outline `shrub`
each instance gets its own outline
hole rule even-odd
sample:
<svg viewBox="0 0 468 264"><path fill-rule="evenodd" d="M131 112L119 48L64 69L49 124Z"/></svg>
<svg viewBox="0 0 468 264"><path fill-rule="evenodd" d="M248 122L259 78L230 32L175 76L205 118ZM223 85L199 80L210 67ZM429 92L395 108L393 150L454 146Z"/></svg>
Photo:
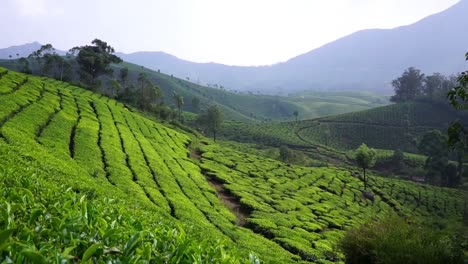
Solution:
<svg viewBox="0 0 468 264"><path fill-rule="evenodd" d="M344 253L346 258L346 263L352 264L357 263L361 264L366 263L422 263L426 264L435 263L465 263L462 246L466 244L466 236L460 236L463 232L449 234L431 230L426 227L422 227L409 224L394 214L379 221L366 224L358 228L348 231L343 239L340 243L340 247ZM463 244L461 239L465 240Z"/></svg>

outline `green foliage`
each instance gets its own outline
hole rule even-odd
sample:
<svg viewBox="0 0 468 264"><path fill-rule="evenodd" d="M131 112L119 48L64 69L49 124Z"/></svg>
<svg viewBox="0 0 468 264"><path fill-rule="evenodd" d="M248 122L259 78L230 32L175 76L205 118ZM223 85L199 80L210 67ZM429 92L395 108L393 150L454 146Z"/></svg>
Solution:
<svg viewBox="0 0 468 264"><path fill-rule="evenodd" d="M282 160L284 162L291 162L293 159L294 154L286 145L282 145L279 150L279 154L280 160Z"/></svg>
<svg viewBox="0 0 468 264"><path fill-rule="evenodd" d="M285 164L278 161L249 154L202 141L199 154L193 156L188 148L195 139L192 135L172 129L136 113L121 103L63 82L21 74L0 68L0 187L3 194L0 198L0 231L0 246L5 262L27 262L33 259L59 262L63 259L72 261L110 262L144 262L150 258L157 262L200 263L258 263L257 254L265 263L324 262L343 262L343 256L336 246L347 230L373 219L380 219L386 212L394 211L402 215L414 217L414 222L433 221L439 225L451 225L461 221L463 206L460 202L464 192L375 177L369 179L369 188L376 194L373 202L363 198L361 192L362 180L354 176L353 168L338 168L332 167L308 168Z"/></svg>
<svg viewBox="0 0 468 264"><path fill-rule="evenodd" d="M198 123L199 123L207 129L213 133L213 138L216 142L216 135L220 128L221 128L223 121L223 114L217 105L212 105L204 112L199 116Z"/></svg>
<svg viewBox="0 0 468 264"><path fill-rule="evenodd" d="M419 96L421 95L423 86L424 76L419 70L413 67L409 67L402 75L402 76L392 81L392 85L395 90L395 95L391 99L391 101L396 102L402 102L415 100Z"/></svg>
<svg viewBox="0 0 468 264"><path fill-rule="evenodd" d="M141 217L136 219L133 213L114 200L106 198L90 199L85 195L77 193L70 188L42 183L42 180L35 175L25 175L26 171L11 169L0 177L2 197L0 209L2 216L0 238L0 260L5 261L39 263L47 263L51 262L66 263L79 261L106 262L123 262L146 261L189 263L194 261L203 262L229 263L248 262L233 255L227 255L223 244L219 243L215 246L208 241L199 241L187 235L183 229L177 226L173 227L167 223L150 221Z"/></svg>
<svg viewBox="0 0 468 264"><path fill-rule="evenodd" d="M465 239L465 244L468 233L462 230L463 233L454 233L445 234L441 232L425 226L418 226L410 225L398 216L392 215L377 222L372 222L347 232L345 237L340 243L340 247L343 251L345 255L346 263L354 264L377 263L387 264L388 263L419 263L424 264L435 263L464 263L465 258L463 244L459 239Z"/></svg>
<svg viewBox="0 0 468 264"><path fill-rule="evenodd" d="M465 123L461 120L454 120L448 129L448 143L450 147L458 152L459 158L458 157L459 165L459 178L461 178L462 170L463 156L465 155L468 145L468 131L465 126ZM448 92L447 96L451 105L457 109L467 109L468 93L467 95L468 85L468 71L466 71L461 73L457 80L459 85ZM468 52L465 56L468 62Z"/></svg>
<svg viewBox="0 0 468 264"><path fill-rule="evenodd" d="M364 175L364 186L366 190L367 188L366 168L367 169L373 167L376 161L376 152L373 148L368 148L366 144L363 143L356 151L355 155L355 159L358 166L363 169Z"/></svg>
<svg viewBox="0 0 468 264"><path fill-rule="evenodd" d="M213 145L200 147L203 152L201 166L210 177L215 177L231 193L240 198L240 203L251 211L246 226L276 242L284 248L300 256L303 260L321 262L343 262L343 257L336 247L346 231L374 219L380 219L390 211L412 218L414 222L444 222L448 219L461 219L463 194L454 190L442 189L408 182L376 177L369 178L368 187L375 195L374 203L362 197L362 179L352 177L348 170L336 168L309 168L294 166L289 166L277 161L252 155Z"/></svg>
<svg viewBox="0 0 468 264"><path fill-rule="evenodd" d="M80 79L88 85L95 90L100 86L97 77L104 74L108 75L114 71L108 66L112 63L119 63L123 61L120 58L111 53L114 53L114 49L104 41L96 39L91 42L94 45L87 45L79 47L75 47L71 50L73 53L78 52L76 60L80 68Z"/></svg>

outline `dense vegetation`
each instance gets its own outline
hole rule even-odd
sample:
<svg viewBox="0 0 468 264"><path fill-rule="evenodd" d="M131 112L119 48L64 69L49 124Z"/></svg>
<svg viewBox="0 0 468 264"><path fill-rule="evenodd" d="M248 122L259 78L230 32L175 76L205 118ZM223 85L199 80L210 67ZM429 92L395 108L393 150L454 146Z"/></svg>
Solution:
<svg viewBox="0 0 468 264"><path fill-rule="evenodd" d="M199 85L197 80L175 78L170 73L164 74L159 71L154 71L129 63L119 63L120 59L113 54L113 48L103 41L96 39L89 45L74 48L65 56L59 56L51 44L44 45L37 51L26 58L0 61L0 65L22 72L69 81L120 101L147 110L151 110L166 119L175 119L173 111L178 105L172 98L174 93L183 98L185 103L181 106L181 110L198 113L212 105L218 105L225 115L227 120L244 121L248 122L272 120L294 120L294 112L301 119L318 117L362 110L387 104L387 99L382 96L356 92L310 93L291 94L287 97L263 95L255 93L241 93L235 90L226 88L218 84L211 84L207 86ZM154 89L156 90L156 97L141 106L141 102L149 99L143 95ZM150 103L155 106L149 108Z"/></svg>
<svg viewBox="0 0 468 264"><path fill-rule="evenodd" d="M263 261L277 263L318 261L324 263L344 261L344 257L337 245L347 231L371 220L382 218L389 212L394 212L417 223L428 223L440 227L448 225L457 226L463 215L463 192L371 176L368 181L372 196L363 196L363 180L353 169L329 167L315 168L298 167L202 141L192 135L174 130L144 117L118 102L63 82L21 74L0 67L0 136L1 178L3 184L1 254L3 260L22 261L29 259L66 260L73 261L91 259L105 261L116 260L135 262L151 258L163 261L185 261L237 263L258 261L251 251Z"/></svg>

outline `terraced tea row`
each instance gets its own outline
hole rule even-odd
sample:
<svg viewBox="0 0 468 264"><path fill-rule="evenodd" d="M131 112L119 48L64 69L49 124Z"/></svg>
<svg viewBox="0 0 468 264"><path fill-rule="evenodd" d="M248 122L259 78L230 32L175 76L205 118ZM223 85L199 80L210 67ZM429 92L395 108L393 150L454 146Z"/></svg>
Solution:
<svg viewBox="0 0 468 264"><path fill-rule="evenodd" d="M348 150L357 148L360 144L365 143L371 147L379 149L400 149L407 152L417 152L417 143L425 132L435 129L445 131L450 123L458 117L466 123L468 118L460 113L455 111L447 105L441 104L433 104L421 102L409 102L396 104L363 111L316 119L293 122L248 123L232 122L226 124L222 132L227 139L245 142L258 142L271 146L290 145L313 148L318 146L335 148L341 150Z"/></svg>
<svg viewBox="0 0 468 264"><path fill-rule="evenodd" d="M161 218L176 224L182 223L200 237L209 241L221 240L231 250L238 250L246 256L252 251L267 263L284 263L317 261L321 263L342 262L344 256L335 248L346 230L394 211L405 217L412 216L415 221L423 221L429 217L449 221L459 221L465 205L461 203L462 198L459 192L373 177L370 188L376 195L373 201L362 197L362 182L349 171L333 168L314 169L291 166L272 160L242 153L215 145L202 146L202 160L191 159L188 147L192 140L191 136L174 130L132 112L125 105L66 83L5 71L0 68L0 80L5 87L0 94L0 147L2 180L19 170L30 178L39 177L37 181L47 186L57 194L53 197L46 190L34 189L39 195L51 196L50 201L56 201L62 197L72 205L70 212L82 211L82 204L76 203L76 191L102 204L103 197L124 200L119 210L127 210L133 213L130 231L117 238L120 242L103 239L100 232L98 246L83 242L76 248L69 251L83 259L87 248L105 251L117 247L120 253L137 230L141 231L152 222L159 222ZM160 256L152 250L161 250L143 243L138 252L146 252L143 259ZM54 253L36 248L33 242L30 249L20 248L17 253L26 250L48 256ZM57 253L62 253L68 246L53 244ZM14 237L19 243L30 245L24 236ZM101 260L113 259L109 254L103 254ZM57 210L48 205L44 206L56 215ZM149 234L143 241L153 243ZM184 247L170 249L175 254ZM140 218L144 219L144 225L137 224ZM17 221L24 221L25 217L16 217ZM107 214L102 208L98 213Z"/></svg>
<svg viewBox="0 0 468 264"><path fill-rule="evenodd" d="M223 185L227 191L240 198L240 203L252 213L246 220L246 226L270 239L290 252L300 255L303 260L327 262L339 261L342 257L336 249L338 241L344 236L345 230L355 227L372 219L380 218L392 211L415 221L426 221L426 217L445 221L460 221L462 216L462 195L457 191L390 180L377 177L373 178L371 188L375 196L367 199L363 196L363 183L359 177L352 177L356 173L334 168L313 169L286 165L276 161L213 146L203 146L202 166L207 176Z"/></svg>
<svg viewBox="0 0 468 264"><path fill-rule="evenodd" d="M130 112L124 105L64 83L32 77L28 77L28 81L16 90L0 96L0 102L8 102L2 109L0 133L6 144L21 148L31 153L39 152L48 154L72 167L78 166L85 171L90 179L110 190L119 190L140 206L154 210L157 215L167 215L195 227L195 230L203 231L205 238L226 240L231 248L237 246L245 252L254 250L267 261L288 262L299 258L248 229L238 226L236 217L223 204L202 174L200 168L189 158L187 146L191 140L187 136ZM32 154L33 158L43 160L52 158L48 156L36 156ZM8 81L6 77L13 73L9 72L1 78ZM89 185L90 190L96 188Z"/></svg>

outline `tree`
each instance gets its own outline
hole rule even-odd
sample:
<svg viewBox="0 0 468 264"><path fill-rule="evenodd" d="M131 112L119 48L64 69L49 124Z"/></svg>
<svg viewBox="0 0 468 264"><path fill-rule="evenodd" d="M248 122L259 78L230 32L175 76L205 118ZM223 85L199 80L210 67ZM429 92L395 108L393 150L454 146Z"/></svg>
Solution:
<svg viewBox="0 0 468 264"><path fill-rule="evenodd" d="M193 97L191 102L192 104L193 110L197 113L199 112L200 108L200 100L199 98L195 96L196 97Z"/></svg>
<svg viewBox="0 0 468 264"><path fill-rule="evenodd" d="M173 98L175 102L176 106L178 110L179 123L180 122L182 121L181 116L181 111L182 107L184 104L183 96L180 95L175 92L173 92Z"/></svg>
<svg viewBox="0 0 468 264"><path fill-rule="evenodd" d="M404 161L404 153L399 149L395 150L394 151L392 157L392 164L395 168L395 169L399 171L399 170L403 169L405 164Z"/></svg>
<svg viewBox="0 0 468 264"><path fill-rule="evenodd" d="M112 47L105 42L98 39L92 40L92 45L88 45L74 48L70 50L73 54L74 53L78 52L76 60L80 68L80 79L89 86L93 89L99 88L100 84L97 78L102 75L109 75L113 73L113 70L109 67L111 63L119 63L123 61L120 58L113 54L111 54L115 52L113 47Z"/></svg>
<svg viewBox="0 0 468 264"><path fill-rule="evenodd" d="M443 85L446 81L446 77L439 73L435 73L432 75L424 77L423 94L429 99L434 101L437 91L441 90Z"/></svg>
<svg viewBox="0 0 468 264"><path fill-rule="evenodd" d="M122 88L122 86L117 80L113 79L111 79L110 82L110 86L111 92L110 97L114 98L118 97L117 96L120 92Z"/></svg>
<svg viewBox="0 0 468 264"><path fill-rule="evenodd" d="M222 124L223 120L223 115L221 111L217 105L212 105L203 113L199 116L199 123L203 125L209 130L213 133L213 138L215 142L216 140L216 135Z"/></svg>
<svg viewBox="0 0 468 264"><path fill-rule="evenodd" d="M29 61L25 58L24 57L19 59L20 70L22 73L31 74L32 72L29 65Z"/></svg>
<svg viewBox="0 0 468 264"><path fill-rule="evenodd" d="M286 162L291 162L293 159L294 154L293 153L286 145L281 145L279 149L279 156L281 161Z"/></svg>
<svg viewBox="0 0 468 264"><path fill-rule="evenodd" d="M448 163L448 148L446 144L447 140L441 132L437 130L433 130L423 135L421 140L418 145L418 148L421 153L427 156L425 164L426 174L426 182L437 183L435 182L443 183L445 168Z"/></svg>
<svg viewBox="0 0 468 264"><path fill-rule="evenodd" d="M127 67L123 67L125 68L121 68L119 72L119 79L122 85L123 86L125 87L128 80L129 71Z"/></svg>
<svg viewBox="0 0 468 264"><path fill-rule="evenodd" d="M365 144L363 143L356 151L356 155L355 159L358 166L363 169L363 173L364 187L366 191L367 189L367 184L366 169L373 167L376 161L376 152L374 149L370 148Z"/></svg>
<svg viewBox="0 0 468 264"><path fill-rule="evenodd" d="M296 109L293 113L293 114L295 117L295 118L296 123L298 121L298 117L299 113Z"/></svg>
<svg viewBox="0 0 468 264"><path fill-rule="evenodd" d="M160 99L161 95L161 91L159 87L155 86L147 77L148 76L144 73L140 73L137 80L138 87L136 92L137 94L136 98L137 102L137 105L144 111L145 111L149 110L150 106L157 104L158 99Z"/></svg>
<svg viewBox="0 0 468 264"><path fill-rule="evenodd" d="M464 109L468 109L468 71L466 71L461 73L457 79L458 85L452 89L448 92L447 96L451 105L455 108L460 110ZM453 148L456 146L465 149L468 147L468 131L460 121L456 120L449 126L448 132L448 138L449 146ZM465 56L468 62L468 52Z"/></svg>
<svg viewBox="0 0 468 264"><path fill-rule="evenodd" d="M395 95L391 97L391 101L396 103L410 101L415 100L418 96L422 94L422 91L424 76L421 71L413 67L409 67L402 75L402 76L392 81L392 85L395 91Z"/></svg>

